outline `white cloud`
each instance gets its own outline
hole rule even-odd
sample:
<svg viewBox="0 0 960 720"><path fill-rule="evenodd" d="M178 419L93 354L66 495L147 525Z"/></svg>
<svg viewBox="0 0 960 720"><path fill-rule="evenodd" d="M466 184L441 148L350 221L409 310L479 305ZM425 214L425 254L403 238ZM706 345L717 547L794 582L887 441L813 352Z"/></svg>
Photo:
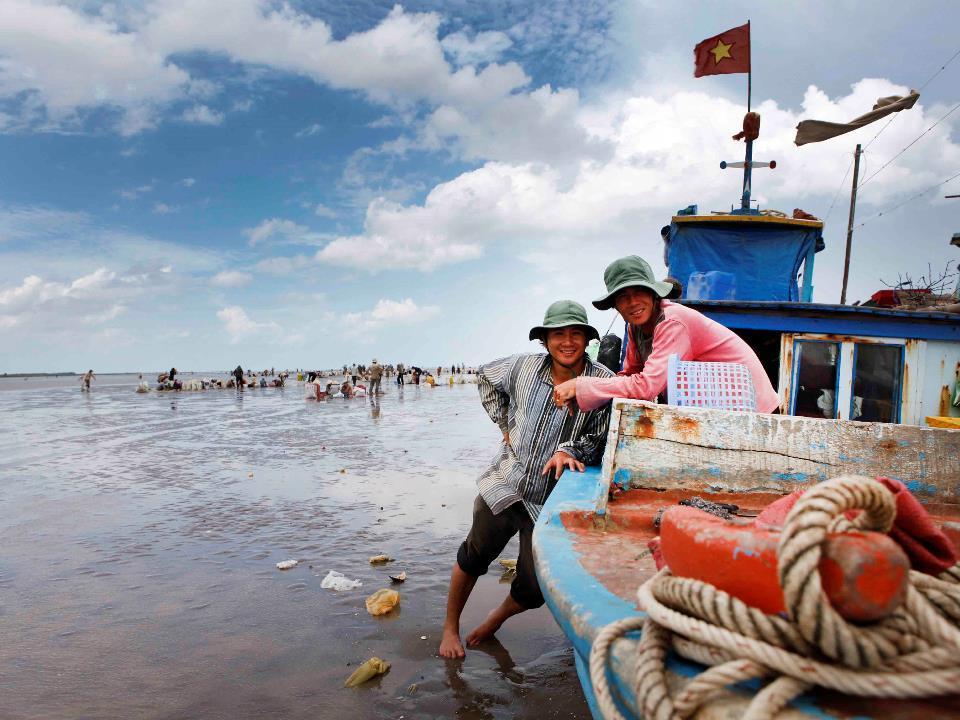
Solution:
<svg viewBox="0 0 960 720"><path fill-rule="evenodd" d="M295 138L311 137L316 135L323 131L323 126L317 123L315 123L303 128L295 133Z"/></svg>
<svg viewBox="0 0 960 720"><path fill-rule="evenodd" d="M303 255L298 255L294 256L280 256L263 259L254 266L257 271L277 275L288 275L306 267L311 264L311 259Z"/></svg>
<svg viewBox="0 0 960 720"><path fill-rule="evenodd" d="M181 118L182 120L189 123L208 125L218 125L222 123L225 117L223 113L215 110L206 105L201 104L197 104L183 111Z"/></svg>
<svg viewBox="0 0 960 720"><path fill-rule="evenodd" d="M183 178L180 182L181 185L188 188L193 187L196 182L195 178L189 177Z"/></svg>
<svg viewBox="0 0 960 720"><path fill-rule="evenodd" d="M216 287L229 288L242 287L247 285L252 281L253 277L251 274L239 271L231 271L221 271L211 278L210 284Z"/></svg>
<svg viewBox="0 0 960 720"><path fill-rule="evenodd" d="M453 56L458 65L462 65L496 61L513 43L509 36L502 32L496 31L486 31L478 33L471 38L463 30L446 35L441 41L441 45L445 51Z"/></svg>
<svg viewBox="0 0 960 720"><path fill-rule="evenodd" d="M102 266L93 272L68 282L46 281L37 275L30 275L24 278L20 285L0 290L0 326L10 328L34 320L43 322L45 326L66 327L76 320L88 324L99 324L114 319L127 308L118 300L137 294L137 288L125 287L116 273Z"/></svg>
<svg viewBox="0 0 960 720"><path fill-rule="evenodd" d="M271 218L263 221L255 227L244 229L243 234L247 236L248 242L251 247L277 237L279 242L290 244L315 244L323 237L311 231L308 227L296 223L290 220L281 218Z"/></svg>
<svg viewBox="0 0 960 720"><path fill-rule="evenodd" d="M153 184L145 184L140 186L132 188L122 189L118 192L121 198L127 200L134 200L144 194L151 192L153 189Z"/></svg>
<svg viewBox="0 0 960 720"><path fill-rule="evenodd" d="M401 300L380 299L371 310L346 313L343 317L342 327L347 335L364 337L369 340L369 333L387 326L410 325L426 321L439 314L439 307L431 305L423 306L418 306L412 298L406 298Z"/></svg>
<svg viewBox="0 0 960 720"><path fill-rule="evenodd" d="M68 6L19 0L4 0L0 5L0 45L3 49L4 60L0 67L0 97L12 98L22 93L33 95L41 101L47 117L54 122L70 120L79 109L100 106L118 108L124 115L119 128L123 134L131 134L152 126L156 106L179 98L186 90L189 78L187 73L168 61L165 55L147 46L136 32L123 32L116 24L98 17L79 12Z"/></svg>
<svg viewBox="0 0 960 720"><path fill-rule="evenodd" d="M741 177L737 170L720 171L719 159L741 159L744 146L729 138L741 125L744 107L697 91L662 97L626 94L604 98L601 104L569 110L585 133L610 147L610 156L600 160L586 152L574 166L541 162L487 162L481 167L435 186L421 204L404 204L377 199L369 204L361 234L338 237L316 254L320 262L374 270L396 267L426 270L479 257L492 245L510 246L513 255L538 262L564 243L594 244L601 241L617 247L635 247L640 226L650 239L672 210L697 201L702 212L725 209L739 200ZM849 162L849 155L830 142L796 148L793 142L797 122L805 117L850 119L870 108L879 96L905 93L907 89L884 80L862 80L846 96L830 99L814 88L808 90L801 110L789 110L767 100L757 107L764 120L754 157L778 160L778 169L755 172L755 197L762 205L790 213L796 205L823 215ZM951 124L945 120L936 131L864 187L862 196L875 206L929 186L955 172L960 163L960 145L950 140ZM906 112L870 147L875 168L922 132L940 112L918 107ZM873 136L878 128L870 127L844 137L845 148ZM789 198L789 206L781 206L781 198Z"/></svg>
<svg viewBox="0 0 960 720"><path fill-rule="evenodd" d="M314 214L319 217L336 218L337 214L336 212L324 204L319 202L314 208Z"/></svg>
<svg viewBox="0 0 960 720"><path fill-rule="evenodd" d="M171 205L161 202L155 202L152 210L154 214L164 215L179 212L180 207L175 205Z"/></svg>
<svg viewBox="0 0 960 720"><path fill-rule="evenodd" d="M236 344L245 339L265 333L276 335L280 333L281 329L277 323L272 321L266 322L257 322L251 319L242 307L234 305L223 308L216 313L217 318L222 322L227 333L230 337L230 344Z"/></svg>

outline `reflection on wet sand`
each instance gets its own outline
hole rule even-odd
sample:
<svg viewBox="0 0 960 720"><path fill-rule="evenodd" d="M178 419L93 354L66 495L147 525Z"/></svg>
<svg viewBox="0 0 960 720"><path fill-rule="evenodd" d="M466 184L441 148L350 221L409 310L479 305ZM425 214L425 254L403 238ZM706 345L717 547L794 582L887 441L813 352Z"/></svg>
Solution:
<svg viewBox="0 0 960 720"><path fill-rule="evenodd" d="M497 639L469 651L464 661L444 662L436 657L450 566L469 524L475 477L492 453L499 435L480 408L473 386L388 388L385 397L306 403L298 386L243 393L135 394L136 376L126 380L100 376L94 392L23 381L14 389L0 381L0 476L5 500L0 525L5 550L0 556L0 718L344 717L589 717L575 677L571 649L545 609L510 620ZM473 627L503 594L495 569L481 580L463 615L463 628ZM391 662L391 670L355 689L342 688L345 677L373 655ZM380 618L367 615L363 600L377 589L400 588L401 608ZM363 582L359 588L339 593L319 586L331 569ZM368 558L383 552L398 560L384 566L370 566ZM403 585L391 586L390 573L407 572ZM298 559L292 570L276 570L276 562Z"/></svg>

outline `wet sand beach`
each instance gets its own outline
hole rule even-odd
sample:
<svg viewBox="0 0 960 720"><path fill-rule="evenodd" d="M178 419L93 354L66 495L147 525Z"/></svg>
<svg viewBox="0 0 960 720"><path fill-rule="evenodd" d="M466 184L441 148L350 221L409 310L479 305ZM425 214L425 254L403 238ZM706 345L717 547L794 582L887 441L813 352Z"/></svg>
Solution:
<svg viewBox="0 0 960 720"><path fill-rule="evenodd" d="M90 394L80 392L78 378L0 378L0 717L7 718L589 718L573 665L572 650L546 608L510 619L493 643L469 651L462 663L436 657L450 567L469 525L476 477L494 453L500 434L480 407L475 385L405 387L402 393L385 380L386 395L374 404L368 398L311 402L296 382L285 388L135 394L136 376L98 376ZM497 567L480 580L463 616L467 632L508 592ZM378 619L367 614L363 600L401 569L407 573L399 610ZM373 655L393 663L389 673L354 690L341 687L352 670ZM329 569L362 581L363 587L338 593L319 587ZM368 558L383 552L397 559L386 566L370 566ZM277 561L299 559L293 570L279 571ZM504 556L516 557L515 541Z"/></svg>

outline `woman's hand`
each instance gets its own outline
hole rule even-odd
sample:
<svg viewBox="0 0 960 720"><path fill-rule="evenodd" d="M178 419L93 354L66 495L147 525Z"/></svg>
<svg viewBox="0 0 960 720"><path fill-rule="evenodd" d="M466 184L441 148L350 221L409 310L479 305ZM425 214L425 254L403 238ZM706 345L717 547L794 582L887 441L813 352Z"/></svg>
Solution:
<svg viewBox="0 0 960 720"><path fill-rule="evenodd" d="M555 386L554 393L554 402L557 408L562 408L566 407L572 416L575 409L576 395L576 379L571 379Z"/></svg>
<svg viewBox="0 0 960 720"><path fill-rule="evenodd" d="M585 468L584 464L563 451L557 451L545 465L541 475L548 475L552 473L555 479L559 479L566 468L579 472L583 472Z"/></svg>

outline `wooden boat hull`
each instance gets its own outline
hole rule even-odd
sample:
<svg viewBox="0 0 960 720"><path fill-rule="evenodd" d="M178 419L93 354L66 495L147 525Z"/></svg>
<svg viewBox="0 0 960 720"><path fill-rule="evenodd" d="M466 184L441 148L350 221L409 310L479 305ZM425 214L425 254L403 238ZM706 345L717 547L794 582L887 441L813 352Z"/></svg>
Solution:
<svg viewBox="0 0 960 720"><path fill-rule="evenodd" d="M824 473L897 474L940 521L954 545L960 545L960 507L957 503L957 483L960 479L960 432L773 416L719 417L708 411L615 401L604 467L565 475L544 506L533 533L533 548L537 574L548 606L573 645L580 682L595 718L599 718L588 670L591 643L602 628L611 622L640 614L636 601L636 588L655 572L655 563L645 543L656 534L651 520L659 508L696 494L721 502L733 500L750 515L784 494L818 481ZM960 695L919 700L869 700L816 690L792 702L783 717L850 718L960 717ZM638 632L613 644L607 675L625 717L639 717L632 692L634 656ZM727 690L718 700L700 711L698 718L736 717L742 714L758 686L748 684ZM680 683L704 670L701 666L673 656L667 667L673 682ZM770 438L778 438L790 448L770 453ZM626 489L610 502L608 492L612 481ZM743 462L745 452L756 462ZM731 424L742 423L738 435ZM830 445L846 437L838 449Z"/></svg>

